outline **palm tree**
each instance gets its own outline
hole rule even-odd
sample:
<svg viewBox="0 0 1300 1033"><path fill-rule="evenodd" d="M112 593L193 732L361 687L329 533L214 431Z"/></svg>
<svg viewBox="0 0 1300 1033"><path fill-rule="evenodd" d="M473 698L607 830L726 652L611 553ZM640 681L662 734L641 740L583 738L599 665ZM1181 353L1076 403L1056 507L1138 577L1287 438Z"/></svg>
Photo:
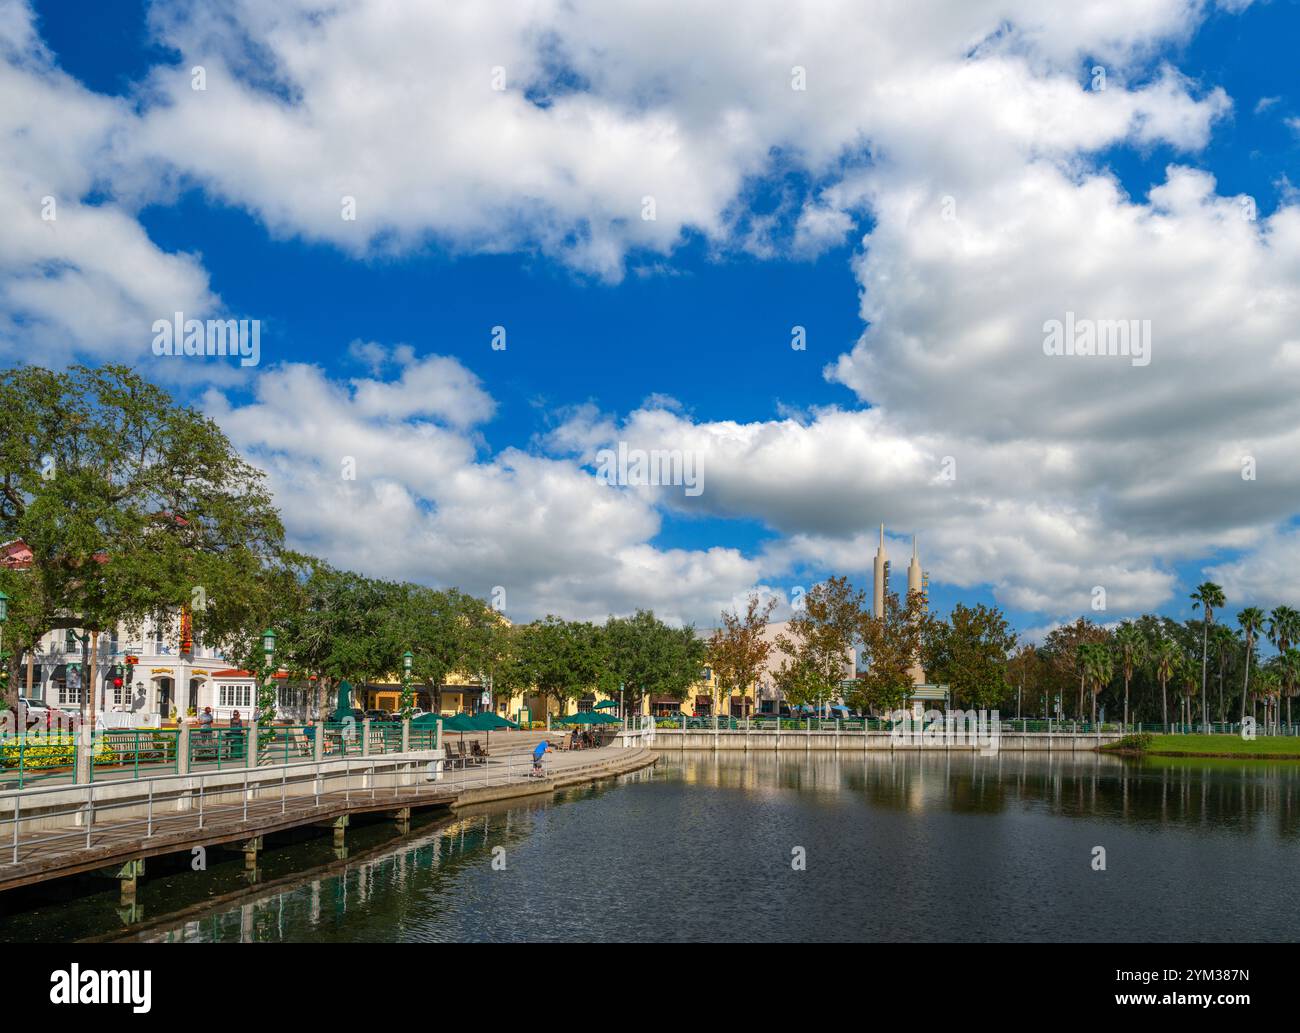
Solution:
<svg viewBox="0 0 1300 1033"><path fill-rule="evenodd" d="M1257 678L1256 696L1264 700L1265 706L1265 718L1264 722L1267 729L1269 721L1269 709L1273 697L1280 688L1281 681L1274 664L1270 664L1262 667Z"/></svg>
<svg viewBox="0 0 1300 1033"><path fill-rule="evenodd" d="M1297 682L1300 681L1300 649L1291 647L1277 657L1279 673L1283 683L1287 689L1287 725L1291 726L1291 695Z"/></svg>
<svg viewBox="0 0 1300 1033"><path fill-rule="evenodd" d="M1116 652L1124 680L1124 724L1126 728L1129 721L1129 689L1134 670L1144 662L1147 648L1146 640L1138 627L1130 621L1124 621L1116 631L1114 639Z"/></svg>
<svg viewBox="0 0 1300 1033"><path fill-rule="evenodd" d="M1086 677L1091 687L1092 723L1095 729L1097 718L1097 710L1096 703L1098 694L1108 685L1114 676L1114 657L1110 649L1103 643L1084 644L1080 649L1082 664Z"/></svg>
<svg viewBox="0 0 1300 1033"><path fill-rule="evenodd" d="M1211 639L1215 647L1216 664L1218 671L1218 722L1222 724L1225 720L1224 701L1224 680L1228 672L1235 667L1239 652L1240 642L1236 632L1227 625L1214 625L1211 631Z"/></svg>
<svg viewBox="0 0 1300 1033"><path fill-rule="evenodd" d="M1208 581L1198 586L1191 596L1194 611L1200 607L1204 608L1202 666L1201 675L1202 717L1205 728L1208 731L1208 700L1206 691L1208 655L1208 630L1213 621L1214 610L1223 607L1226 601L1222 588L1215 583Z"/></svg>
<svg viewBox="0 0 1300 1033"><path fill-rule="evenodd" d="M1168 731L1167 702L1166 686L1170 678L1175 674L1182 655L1178 645L1171 639L1162 635L1155 640L1150 655L1150 659L1161 688L1162 712L1162 722L1166 732Z"/></svg>
<svg viewBox="0 0 1300 1033"><path fill-rule="evenodd" d="M1281 657L1289 648L1300 640L1300 612L1288 606L1281 605L1274 608L1269 616L1268 635L1270 642L1276 646ZM1294 676L1283 667L1279 674L1288 699L1288 714L1290 697L1294 690Z"/></svg>
<svg viewBox="0 0 1300 1033"><path fill-rule="evenodd" d="M1237 619L1245 636L1245 676L1243 684L1241 707L1241 722L1244 723L1247 696L1249 688L1250 666L1255 642L1261 629L1265 623L1265 616L1262 610L1257 607L1245 607L1238 614Z"/></svg>
<svg viewBox="0 0 1300 1033"><path fill-rule="evenodd" d="M1182 659L1179 670L1180 677L1183 684L1184 691L1182 703L1184 710L1184 724L1190 730L1192 723L1192 701L1196 698L1197 686L1197 667L1194 655L1185 655Z"/></svg>

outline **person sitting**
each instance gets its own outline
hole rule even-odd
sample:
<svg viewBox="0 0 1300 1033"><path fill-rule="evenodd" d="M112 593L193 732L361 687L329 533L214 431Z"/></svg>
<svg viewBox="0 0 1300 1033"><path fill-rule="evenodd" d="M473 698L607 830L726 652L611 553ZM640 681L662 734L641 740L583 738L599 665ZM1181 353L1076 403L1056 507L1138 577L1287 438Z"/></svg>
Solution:
<svg viewBox="0 0 1300 1033"><path fill-rule="evenodd" d="M574 750L579 749L579 732L577 728L573 728L571 736L569 749Z"/></svg>

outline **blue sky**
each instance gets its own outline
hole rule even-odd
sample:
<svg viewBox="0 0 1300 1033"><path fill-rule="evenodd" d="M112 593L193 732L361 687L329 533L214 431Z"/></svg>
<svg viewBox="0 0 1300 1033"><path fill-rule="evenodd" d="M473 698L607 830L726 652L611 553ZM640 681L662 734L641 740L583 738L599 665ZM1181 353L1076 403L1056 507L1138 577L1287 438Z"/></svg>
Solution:
<svg viewBox="0 0 1300 1033"><path fill-rule="evenodd" d="M599 102L603 116L580 132L537 109L471 115L493 138L536 135L515 160L560 169L521 188L499 162L474 169L458 100L430 112L450 160L424 169L410 142L424 122L402 110L363 118L333 98L361 89L395 99L410 81L401 56L369 62L330 47L386 45L373 17L330 35L296 2L275 19L237 2L216 22L188 3L7 3L34 30L9 50L10 67L40 103L78 104L99 121L58 170L79 202L137 224L151 251L121 297L146 282L145 316L183 307L262 320L264 365L247 378L158 369L141 334L68 345L50 361L140 354L140 368L214 413L269 474L287 511L313 505L337 453L264 433L293 392L337 391L341 412L357 379L398 385L429 356L452 358L476 386L466 400L410 407L401 432L434 433L429 477L388 467L341 489L354 520L289 519L294 536L344 565L478 590L517 583L518 617L558 608L587 616L644 603L700 622L757 583L785 591L835 572L866 582L877 523L920 535L938 609L957 599L998 603L1031 635L1087 609L1088 589L1102 583L1118 601L1102 619L1153 608L1186 617L1189 587L1225 563L1235 605L1263 601L1294 548L1294 508L1274 499L1244 520L1241 505L1196 494L1233 435L1286 455L1286 402L1231 392L1185 327L1158 338L1154 378L1097 383L1087 394L1030 350L969 364L989 325L1037 327L1032 271L1049 266L1063 304L1163 321L1223 287L1223 271L1268 262L1277 285L1245 351L1274 357L1295 299L1286 227L1300 139L1294 55L1300 12L1295 2L1214 6L1150 0L1148 26L1116 9L1091 39L1074 24L990 13L982 49L905 23L853 26L848 7L803 32L811 83L856 72L849 37L864 30L881 37L880 76L816 101L816 116L787 118L785 95L756 96L741 66L755 51L708 38L658 55L653 31L624 73L595 57L629 44L616 27L557 19L545 27L565 57L567 87L550 114ZM592 449L615 440L679 448L678 434L709 448L703 503L634 491L600 518L570 475L590 476ZM1160 210L1196 254L1211 201L1251 195L1261 234L1188 269L1169 261L1162 230L1117 246L1096 228L1135 214L1134 235ZM439 26L433 14L405 31L464 34L463 49L514 55L532 98L551 89L534 24ZM1034 253L1052 240L1018 241L1016 197L1045 207L1036 227L1077 206L1055 239L1080 242L1077 268ZM358 243L311 208L336 206L335 167L355 179L362 212L384 208L383 224ZM913 208L916 196L952 188L971 246L950 252ZM1195 205L1147 204L1171 165L1215 178ZM965 142L964 76L994 68L989 127ZM637 169L661 167L662 235L636 227ZM249 114L268 99L249 66L294 83L279 132ZM431 517L387 551L355 541L367 528L407 513ZM979 472L935 503L932 466L948 449ZM10 345L58 317L9 296ZM359 438L394 430L382 417L349 411L336 422ZM662 158L642 123L651 115L679 135L675 157ZM728 127L712 105L746 111L747 133L710 154ZM1081 108L1058 126L1056 92L1074 83ZM213 78L205 95L186 89L190 66L205 61ZM896 121L872 98L876 88L915 107ZM373 369L348 346L374 341L390 358ZM1107 67L1109 97L1088 96L1092 65ZM610 176L592 176L603 150L626 146ZM561 548L548 566L537 550L568 537L582 568ZM1260 300L1227 297L1205 326ZM1118 198L1091 197L1088 179L1115 180ZM1184 495L1159 478L1185 460ZM1039 89L1048 100L1013 119L1016 104ZM514 449L539 460L527 476L510 465ZM933 68L914 80L918 33ZM27 250L6 267L19 274L42 261ZM489 348L494 325L508 327L507 351ZM807 328L807 352L790 349L793 325ZM1171 509L1163 516L1143 495L1152 484ZM502 523L477 535L475 507ZM825 217L829 232L801 235L811 216ZM1179 391L1214 420L1179 411ZM991 277L968 297L942 283L972 283ZM167 256L189 256L172 285ZM1189 508L1207 514L1172 532ZM536 517L536 538L511 532ZM41 168L22 170L37 195ZM439 197L465 198L465 216ZM459 468L439 467L460 448Z"/></svg>

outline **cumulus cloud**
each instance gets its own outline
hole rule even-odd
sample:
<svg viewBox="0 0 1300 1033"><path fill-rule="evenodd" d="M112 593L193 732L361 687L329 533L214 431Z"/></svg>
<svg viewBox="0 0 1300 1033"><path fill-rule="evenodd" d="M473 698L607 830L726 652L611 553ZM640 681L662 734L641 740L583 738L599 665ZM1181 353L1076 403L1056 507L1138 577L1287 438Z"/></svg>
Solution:
<svg viewBox="0 0 1300 1033"><path fill-rule="evenodd" d="M114 137L133 117L126 103L92 93L59 69L37 34L30 7L15 0L0 1L0 142L0 208L6 223L0 238L0 359L61 365L77 355L135 361L149 357L153 320L170 317L177 309L197 318L218 303L196 256L164 252L149 239L130 209L94 195L112 178Z"/></svg>
<svg viewBox="0 0 1300 1033"><path fill-rule="evenodd" d="M243 403L218 390L208 393L205 406L241 450L266 471L293 542L346 567L381 576L457 586L485 597L498 585L505 589L506 613L519 619L554 613L598 619L650 605L669 620L706 622L758 578L759 564L732 548L660 549L649 544L660 529L660 515L651 501L621 486L603 484L576 463L511 448L483 457L456 407L427 404L414 411L402 402L417 385L419 397L450 398L477 380L455 358L432 356L388 379L357 378L344 385L312 365L286 365L259 376L252 400ZM483 394L476 404L483 414L491 409L491 399Z"/></svg>
<svg viewBox="0 0 1300 1033"><path fill-rule="evenodd" d="M920 530L936 581L991 588L1003 604L1052 619L1083 609L1095 584L1124 612L1160 605L1177 587L1172 565L1226 548L1246 553L1234 588L1291 555L1275 529L1295 513L1299 356L1300 212L1292 195L1265 217L1246 199L1222 195L1196 157L1233 104L1220 87L1191 81L1160 56L1192 35L1207 9L1199 0L1047 5L1037 0L931 0L870 6L844 0L816 4L567 0L457 5L172 0L151 5L151 29L181 60L152 69L133 104L91 94L60 71L38 41L26 5L0 0L0 86L21 101L0 112L0 203L23 213L0 246L0 345L104 354L161 314L216 305L199 260L158 250L132 216L185 183L254 214L273 235L311 240L360 258L420 251L539 253L603 281L671 272L678 244L698 235L714 256L813 257L861 232L856 262L864 334L825 374L859 401L759 422L701 421L658 398L623 416L583 406L563 411L534 449L483 455L477 429L496 412L489 389L455 360L358 340L349 351L366 375L348 381L296 364L260 373L250 402L218 390L208 408L268 470L299 544L374 573L517 591L518 613L602 614L651 603L671 615L703 619L748 586L804 570L866 571L873 523ZM611 490L591 476L595 451L616 441L699 454L707 487L701 496L650 486ZM1150 321L1151 362L1044 355L1044 324L1070 312L1083 319ZM773 537L750 557L730 548L671 550L654 545L663 512L761 521ZM1147 197L1129 197L1104 165L1109 148L1159 145L1180 153ZM44 192L70 198L55 227L38 219ZM757 211L753 200L772 179L782 183L777 208ZM1243 457L1258 461L1258 480L1240 478ZM205 68L206 90L192 89L193 66Z"/></svg>

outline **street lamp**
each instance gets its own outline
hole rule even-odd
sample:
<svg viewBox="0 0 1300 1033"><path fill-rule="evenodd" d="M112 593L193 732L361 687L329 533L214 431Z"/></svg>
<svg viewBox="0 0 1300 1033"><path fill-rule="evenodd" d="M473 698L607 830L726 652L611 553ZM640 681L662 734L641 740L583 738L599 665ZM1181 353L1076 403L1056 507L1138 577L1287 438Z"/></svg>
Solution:
<svg viewBox="0 0 1300 1033"><path fill-rule="evenodd" d="M256 716L260 724L264 717L268 723L274 718L274 699L271 685L274 672L274 658L276 634L273 629L268 628L262 634L262 641L264 656L264 683L259 692L258 708Z"/></svg>
<svg viewBox="0 0 1300 1033"><path fill-rule="evenodd" d="M3 625L7 620L8 612L8 601L9 597L2 591L0 591L0 664L3 668L5 685L6 690L7 688L8 666L4 664L3 641Z"/></svg>
<svg viewBox="0 0 1300 1033"><path fill-rule="evenodd" d="M400 700L400 712L404 721L409 719L412 703L410 686L413 658L413 654L409 649L402 654L402 690Z"/></svg>

